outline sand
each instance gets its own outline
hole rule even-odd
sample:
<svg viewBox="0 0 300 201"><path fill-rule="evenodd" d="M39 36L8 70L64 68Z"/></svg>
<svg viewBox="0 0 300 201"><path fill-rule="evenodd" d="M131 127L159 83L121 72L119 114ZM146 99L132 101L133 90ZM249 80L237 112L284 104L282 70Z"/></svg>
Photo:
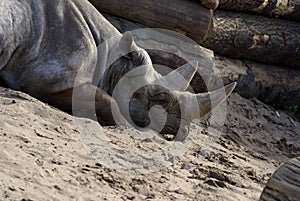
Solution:
<svg viewBox="0 0 300 201"><path fill-rule="evenodd" d="M87 119L76 118L43 103L23 93L14 91L4 88L0 88L0 200L177 200L234 201L238 200L249 201L258 200L264 186L271 175L281 163L300 154L300 122L282 111L278 111L256 99L247 100L233 93L228 100L226 119L224 126L211 125L206 121L197 121L191 125L191 131L196 135L190 139L188 144L168 142L154 133L142 133L131 128L117 128L113 127L101 128L97 123ZM162 153L161 157L155 158L155 153ZM99 137L98 131L104 135ZM103 144L98 140L104 139Z"/></svg>

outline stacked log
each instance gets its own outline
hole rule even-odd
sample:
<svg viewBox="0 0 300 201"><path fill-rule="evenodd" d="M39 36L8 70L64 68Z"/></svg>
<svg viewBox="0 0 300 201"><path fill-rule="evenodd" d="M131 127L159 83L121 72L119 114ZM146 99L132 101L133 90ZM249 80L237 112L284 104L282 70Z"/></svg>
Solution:
<svg viewBox="0 0 300 201"><path fill-rule="evenodd" d="M160 28L172 30L179 32L187 36L200 43L209 37L213 28L213 14L212 10L206 8L196 1L188 0L183 1L181 0L128 0L124 1L116 0L112 0L108 1L104 0L89 0L93 5L102 12L108 13L116 16L140 23L152 28Z"/></svg>
<svg viewBox="0 0 300 201"><path fill-rule="evenodd" d="M279 66L263 64L261 63L249 60L241 60L231 59L220 56L216 56L214 60L216 68L218 69L223 80L225 84L229 83L233 81L237 81L238 83L236 90L240 95L247 98L251 98L255 97L264 102L271 104L275 107L281 109L286 109L285 106L300 105L300 81L299 70L293 69L286 70L286 68Z"/></svg>
<svg viewBox="0 0 300 201"><path fill-rule="evenodd" d="M267 63L280 65L288 67L300 68L300 23L279 19L233 12L227 11L215 11L215 18L213 33L209 39L203 43L204 46L215 51L218 54L233 58L246 59Z"/></svg>
<svg viewBox="0 0 300 201"><path fill-rule="evenodd" d="M219 8L221 9L235 11L251 13L256 14L261 14L267 16L279 17L297 21L300 21L300 1L298 0L255 0L251 1L247 0L219 0Z"/></svg>
<svg viewBox="0 0 300 201"><path fill-rule="evenodd" d="M205 41L202 45L213 50L216 53L231 58L240 59L242 64L240 68L246 65L248 74L253 75L252 77L243 75L242 83L244 83L242 88L251 90L246 92L241 91L240 94L246 97L254 96L259 98L263 101L276 106L282 109L287 106L300 106L300 98L299 94L300 86L299 82L300 76L300 0L256 0L252 1L240 0L219 0L219 8L214 14L214 28L213 33L209 39ZM296 116L300 117L300 110Z"/></svg>

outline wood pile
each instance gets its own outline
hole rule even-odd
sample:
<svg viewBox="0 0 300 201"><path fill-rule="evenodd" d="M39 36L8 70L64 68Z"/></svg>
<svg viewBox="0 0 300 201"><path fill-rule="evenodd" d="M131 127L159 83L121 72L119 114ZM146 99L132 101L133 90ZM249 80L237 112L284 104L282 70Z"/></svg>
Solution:
<svg viewBox="0 0 300 201"><path fill-rule="evenodd" d="M236 70L246 67L249 77L241 74L239 79L240 87L240 94L246 97L250 97L254 96L281 109L291 106L296 106L300 107L300 8L300 0L255 0L251 1L241 0L219 0L219 5L217 9L214 13L214 29L212 34L202 45L212 50L217 54L227 57L241 60L241 64ZM300 114L298 110L298 118Z"/></svg>
<svg viewBox="0 0 300 201"><path fill-rule="evenodd" d="M287 106L300 105L300 24L298 20L300 3L296 1L286 1L256 0L252 1L238 0L174 0L170 1L164 0L155 0L139 1L135 0L119 1L89 0L122 32L147 27L165 28L176 31L189 37L205 47L211 49L218 55L215 59L215 64L221 73L221 77L226 84L233 81L238 81L237 91L246 98L257 97L264 102L269 103L281 109ZM173 55L148 50L153 62L159 64L167 64L171 67L175 68L182 65L183 61ZM202 78L196 77L191 84L196 93L206 89ZM200 66L210 68L212 64L206 64L211 58L201 60ZM213 31L211 25L213 8L220 5L214 13L214 26ZM196 53L190 49L185 51L197 59ZM211 72L212 81L218 73ZM208 75L204 75L204 80L208 81ZM215 88L213 84L208 88Z"/></svg>
<svg viewBox="0 0 300 201"><path fill-rule="evenodd" d="M227 11L215 11L215 21L213 34L209 39L204 42L204 46L215 51L215 53L233 58L245 59L249 59L260 62L296 68L300 69L300 22L289 21L281 19L238 13Z"/></svg>

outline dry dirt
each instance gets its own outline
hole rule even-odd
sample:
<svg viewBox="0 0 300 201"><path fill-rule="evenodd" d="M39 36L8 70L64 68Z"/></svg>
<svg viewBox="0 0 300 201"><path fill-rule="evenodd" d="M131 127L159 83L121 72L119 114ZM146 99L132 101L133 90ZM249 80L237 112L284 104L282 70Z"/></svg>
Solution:
<svg viewBox="0 0 300 201"><path fill-rule="evenodd" d="M193 139L182 157L174 157L169 166L150 173L143 173L128 171L118 171L108 165L110 161L95 159L87 145L83 143L86 133L90 128L101 129L96 123L86 119L81 119L73 117L47 105L23 93L0 87L0 200L174 200L237 201L258 200L264 186L276 168L283 162L293 157L300 155L300 122L281 111L277 111L255 99L249 100L243 98L236 94L232 94L228 100L226 121L223 128L211 126L205 121L193 124L193 129L197 131L197 136ZM109 138L109 142L120 148L120 157L128 152L138 155L142 153L153 152L172 144L155 135L141 140L135 137L140 133L130 128L110 128L101 130ZM223 135L209 143L203 139L216 136L221 131ZM86 130L77 128L79 123L86 126ZM98 137L93 136L88 140L92 141Z"/></svg>

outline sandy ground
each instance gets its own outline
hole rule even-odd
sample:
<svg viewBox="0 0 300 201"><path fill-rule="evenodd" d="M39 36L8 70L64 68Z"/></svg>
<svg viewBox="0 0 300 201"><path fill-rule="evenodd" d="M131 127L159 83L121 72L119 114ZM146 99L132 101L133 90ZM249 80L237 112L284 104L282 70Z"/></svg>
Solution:
<svg viewBox="0 0 300 201"><path fill-rule="evenodd" d="M145 153L152 153L158 150L165 150L173 144L155 135L138 140L138 132L129 128L106 128L102 129L92 121L73 117L47 105L25 94L0 87L0 200L171 200L197 200L214 201L219 200L234 201L238 200L247 201L258 200L264 186L271 175L280 164L290 158L300 155L300 123L283 112L277 111L255 99L247 100L236 94L232 94L228 101L226 122L223 127L211 126L206 121L193 123L191 130L195 131L197 136L191 140L185 151L181 151L184 156L166 157L166 162L169 166L150 172L141 173L130 170L116 170L114 163L122 166L124 162L129 167ZM89 136L84 135L89 129L94 130L100 129L107 137L105 143L99 144L97 135ZM102 148L109 144L113 144L116 155L107 153L105 157L97 152L97 146ZM129 151L132 156L138 156L128 160L123 158ZM156 162L150 158L154 168L164 161ZM221 132L221 137L214 138ZM214 139L209 142L203 139ZM79 128L79 124L86 129Z"/></svg>

